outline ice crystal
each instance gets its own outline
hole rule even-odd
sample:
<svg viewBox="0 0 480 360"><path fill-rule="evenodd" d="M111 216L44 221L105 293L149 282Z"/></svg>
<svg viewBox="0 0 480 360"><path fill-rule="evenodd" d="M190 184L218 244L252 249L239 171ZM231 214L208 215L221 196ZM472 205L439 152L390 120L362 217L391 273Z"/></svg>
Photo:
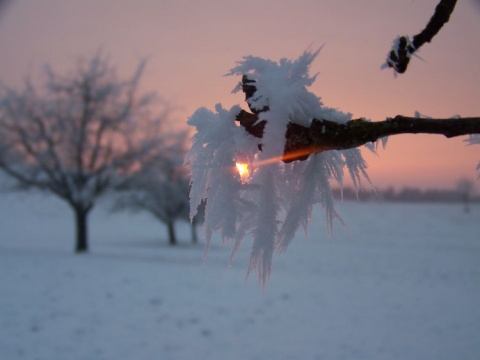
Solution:
<svg viewBox="0 0 480 360"><path fill-rule="evenodd" d="M331 180L342 186L345 168L357 187L361 185L361 177L368 179L366 170L367 166L358 149L328 151L310 156L307 160L285 163L279 160L284 150L286 126L292 121L308 127L313 119L325 119L342 123L352 120L350 114L324 106L319 98L307 89L316 79L316 75L309 77L309 67L320 51L304 53L296 60L282 59L278 62L251 56L245 57L227 74L232 75L246 75L255 82L256 91L248 101L250 109L263 109L259 114L260 120L267 120L262 139L255 138L235 123L235 118L241 109L237 106L227 110L218 105L215 112L202 108L196 111L189 120L189 124L196 128L193 145L185 161L191 170L191 217L195 215L200 202L206 199L206 214L204 228L209 243L213 232L219 232L224 241L234 240L232 259L247 234L253 239L248 273L257 270L260 283L264 285L270 274L274 251L284 253L300 226L307 230L313 205L320 204L325 209L328 228L332 228L334 219L341 220L335 209L331 186ZM248 178L241 176L236 168L238 162L249 165ZM241 87L237 86L234 91L238 91Z"/></svg>

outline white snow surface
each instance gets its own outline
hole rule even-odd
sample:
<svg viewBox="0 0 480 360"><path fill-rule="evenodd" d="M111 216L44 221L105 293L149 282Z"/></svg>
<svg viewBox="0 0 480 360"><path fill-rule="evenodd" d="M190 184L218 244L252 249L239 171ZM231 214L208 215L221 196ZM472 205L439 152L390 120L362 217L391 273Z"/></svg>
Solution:
<svg viewBox="0 0 480 360"><path fill-rule="evenodd" d="M325 238L326 226L321 212L314 211L308 228L309 240L300 231L284 255L273 258L273 276L262 293L253 279L245 283L245 267L249 260L249 251L241 248L230 267L226 266L229 250L213 241L207 259L203 262L203 245L189 245L187 225L178 227L182 244L175 249L167 247L167 235L163 226L147 215L108 214L99 207L93 211L91 219L91 254L73 255L73 218L67 207L51 198L2 195L0 203L0 358L11 360L40 360L63 359L73 360L190 359L278 359L342 359L477 360L480 353L480 207L474 207L470 213L464 213L462 205L425 205L373 203L341 203L336 206L349 228L335 226L334 238Z"/></svg>

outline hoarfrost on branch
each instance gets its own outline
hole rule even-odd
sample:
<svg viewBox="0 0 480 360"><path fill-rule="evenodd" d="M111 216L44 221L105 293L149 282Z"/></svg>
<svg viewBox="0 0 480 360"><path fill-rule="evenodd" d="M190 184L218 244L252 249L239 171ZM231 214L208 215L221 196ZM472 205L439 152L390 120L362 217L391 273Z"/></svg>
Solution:
<svg viewBox="0 0 480 360"><path fill-rule="evenodd" d="M250 56L244 58L227 74L232 75L246 75L250 81L255 81L256 91L248 100L248 105L258 116L260 121L266 121L262 139L254 137L236 123L236 117L242 109L238 105L226 110L218 104L214 112L202 107L189 118L189 124L197 129L193 145L185 160L191 171L191 217L195 216L198 207L202 200L206 200L204 231L209 245L214 232L219 232L224 242L233 241L232 259L246 236L251 236L253 241L248 273L256 269L261 285L269 278L274 250L281 253L287 249L299 227L307 228L313 205L322 204L330 230L335 219L341 220L335 209L331 186L331 180L342 186L345 168L356 186L360 186L362 177L368 179L366 171L367 166L359 149L333 150L316 154L303 161L281 162L287 125L291 122L308 127L315 118L325 119L339 123L345 123L351 120L351 115L322 105L321 99L307 89L317 78L309 75L309 67L320 51L303 53L297 60L282 59L278 62ZM235 163L247 164L249 170L248 177L240 176ZM240 84L234 91L241 89Z"/></svg>

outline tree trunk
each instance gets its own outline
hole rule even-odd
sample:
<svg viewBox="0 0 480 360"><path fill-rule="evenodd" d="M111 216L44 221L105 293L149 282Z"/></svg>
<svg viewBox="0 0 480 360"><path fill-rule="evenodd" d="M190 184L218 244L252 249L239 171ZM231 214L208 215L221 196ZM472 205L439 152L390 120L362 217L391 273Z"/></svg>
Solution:
<svg viewBox="0 0 480 360"><path fill-rule="evenodd" d="M197 230L196 221L192 222L190 226L191 226L191 237L193 245L198 243L198 239Z"/></svg>
<svg viewBox="0 0 480 360"><path fill-rule="evenodd" d="M75 253L83 253L88 252L88 228L87 224L88 216L90 209L85 209L82 207L75 207L74 210L76 222L76 242Z"/></svg>
<svg viewBox="0 0 480 360"><path fill-rule="evenodd" d="M174 222L172 221L167 222L167 223L169 238L169 243L171 246L175 246L177 243L176 235L175 233Z"/></svg>

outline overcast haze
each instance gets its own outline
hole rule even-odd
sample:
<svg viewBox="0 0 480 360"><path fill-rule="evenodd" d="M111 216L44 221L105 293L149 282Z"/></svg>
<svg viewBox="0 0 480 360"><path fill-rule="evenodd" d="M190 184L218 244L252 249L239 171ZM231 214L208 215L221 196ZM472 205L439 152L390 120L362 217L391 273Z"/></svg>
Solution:
<svg viewBox="0 0 480 360"><path fill-rule="evenodd" d="M143 90L152 90L181 109L175 114L179 124L185 125L187 119L200 105L212 108L218 101L227 106L244 103L242 94L231 95L231 91L240 79L222 76L244 55L255 55L277 60L282 57L295 58L305 50L326 45L312 66L311 73L320 73L312 89L327 105L351 112L356 116L380 120L399 114L410 116L416 111L433 117L480 116L480 44L480 9L474 0L459 0L450 21L432 42L421 49L422 60L414 59L406 74L394 78L391 71L379 69L396 35L413 35L423 28L433 13L438 0L407 1L379 0L370 1L316 0L275 1L271 0L218 1L168 0L113 1L15 0L2 7L0 19L0 81L15 86L28 75L36 77L47 63L60 72L73 67L78 56L89 57L101 48L122 75L129 76L141 58L147 57L149 62L142 85ZM432 135L392 136L386 150L379 149L379 157L364 152L369 163L369 173L375 186L410 186L450 188L462 177L476 179L475 167L480 159L480 146L464 146L464 138L450 139Z"/></svg>

